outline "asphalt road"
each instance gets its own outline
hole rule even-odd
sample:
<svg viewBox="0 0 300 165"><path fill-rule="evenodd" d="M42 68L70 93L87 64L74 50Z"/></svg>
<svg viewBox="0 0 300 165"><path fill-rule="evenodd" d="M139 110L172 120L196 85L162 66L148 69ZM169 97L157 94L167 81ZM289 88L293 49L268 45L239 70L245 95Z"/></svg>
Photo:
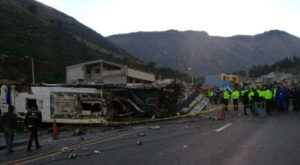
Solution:
<svg viewBox="0 0 300 165"><path fill-rule="evenodd" d="M69 157L70 153L66 153L51 157L31 163L32 164L55 164L60 165L79 164L100 165L98 164L109 165L151 165L155 164L160 165L164 164L181 165L194 164L215 165L300 165L300 114L296 114L292 112L288 114L279 114L272 116L267 116L263 115L259 117L247 116L240 116L234 112L229 112L226 121L211 121L207 118L199 117L156 123L150 125L159 125L161 129L152 130L147 128L139 132L101 143L81 148L72 152L77 154L78 158L70 160ZM143 145L136 145L137 140L142 141ZM93 150L99 150L101 154L94 154ZM139 133L144 133L146 136L140 136Z"/></svg>

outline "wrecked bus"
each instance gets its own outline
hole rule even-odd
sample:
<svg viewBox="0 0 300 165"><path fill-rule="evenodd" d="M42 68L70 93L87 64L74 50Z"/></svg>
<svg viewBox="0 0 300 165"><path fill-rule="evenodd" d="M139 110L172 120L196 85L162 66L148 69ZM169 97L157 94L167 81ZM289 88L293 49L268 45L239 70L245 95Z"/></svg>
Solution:
<svg viewBox="0 0 300 165"><path fill-rule="evenodd" d="M53 122L55 118L57 123L97 123L109 121L117 121L127 119L140 118L161 117L173 115L177 112L176 107L181 99L181 95L180 90L173 89L173 86L160 88L150 87L137 87L115 86L74 86L52 85L2 85L0 98L2 112L7 111L8 105L11 104L15 106L16 112L19 117L24 117L26 113L32 106L36 104L42 113L43 118L43 122Z"/></svg>

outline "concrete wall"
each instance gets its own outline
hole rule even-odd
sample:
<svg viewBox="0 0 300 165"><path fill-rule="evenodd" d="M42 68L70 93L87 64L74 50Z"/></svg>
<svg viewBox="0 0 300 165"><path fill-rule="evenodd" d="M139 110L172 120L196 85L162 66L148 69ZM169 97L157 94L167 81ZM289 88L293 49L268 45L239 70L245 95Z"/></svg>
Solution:
<svg viewBox="0 0 300 165"><path fill-rule="evenodd" d="M147 81L151 81L151 82L155 81L155 75L153 74L141 71L130 68L127 68L127 76L130 77L138 79Z"/></svg>
<svg viewBox="0 0 300 165"><path fill-rule="evenodd" d="M90 77L85 80L88 82L100 83L102 82L101 80L103 77L103 83L106 84L126 84L126 77L124 69L120 69L122 70L119 70L103 71L101 76L101 73L93 73L89 76L86 77Z"/></svg>
<svg viewBox="0 0 300 165"><path fill-rule="evenodd" d="M78 79L82 79L86 82L92 83L96 83L97 84L102 82L105 84L126 84L127 82L127 77L128 77L140 80L151 82L155 81L155 75L153 74L134 69L130 68L124 67L118 70L107 70L103 67L104 70L101 76L101 73L97 73L96 74L95 69L100 69L100 66L94 66L90 67L91 71L91 73L90 74L86 73L86 67L83 65L75 65L66 68L66 78L67 84L73 84L78 82ZM104 79L103 81L100 79Z"/></svg>
<svg viewBox="0 0 300 165"><path fill-rule="evenodd" d="M73 82L75 82L79 79L83 79L85 78L84 73L85 75L84 67L80 66L76 66L78 67L67 67L66 70L66 83L69 84L73 84Z"/></svg>

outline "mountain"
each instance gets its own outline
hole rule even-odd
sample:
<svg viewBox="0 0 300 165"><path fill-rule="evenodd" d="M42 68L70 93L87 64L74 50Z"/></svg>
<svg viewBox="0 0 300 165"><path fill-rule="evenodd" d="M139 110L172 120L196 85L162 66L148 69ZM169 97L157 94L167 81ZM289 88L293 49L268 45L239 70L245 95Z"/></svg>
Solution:
<svg viewBox="0 0 300 165"><path fill-rule="evenodd" d="M142 61L134 57L108 40L98 33L69 16L43 4L33 0L0 0L0 79L6 79L19 82L30 82L31 78L31 65L30 58L26 58L26 56L34 58L36 81L41 82L56 83L65 81L65 66L97 59L101 58L114 61L119 63L136 66L143 66Z"/></svg>
<svg viewBox="0 0 300 165"><path fill-rule="evenodd" d="M211 36L207 33L203 31L187 31L167 30L169 31L157 32L140 32L114 35L107 37L110 41L124 49L131 54L147 62L151 61L155 62L159 66L164 66L173 68L183 72L190 73L188 69L191 65L193 74L198 75L204 75L229 72L232 72L245 69L255 65L270 64L280 60L286 57L296 56L300 56L300 39L297 37L283 31L275 30L268 31L254 36L240 35L229 37L225 37Z"/></svg>

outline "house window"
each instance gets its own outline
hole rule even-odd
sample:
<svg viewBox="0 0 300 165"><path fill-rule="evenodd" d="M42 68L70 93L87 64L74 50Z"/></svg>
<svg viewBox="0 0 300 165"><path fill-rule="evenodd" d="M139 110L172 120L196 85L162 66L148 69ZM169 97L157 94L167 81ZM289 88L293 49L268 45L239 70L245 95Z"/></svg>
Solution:
<svg viewBox="0 0 300 165"><path fill-rule="evenodd" d="M90 103L82 103L81 106L82 106L82 110L91 110L92 108L92 104Z"/></svg>
<svg viewBox="0 0 300 165"><path fill-rule="evenodd" d="M89 68L87 68L86 71L87 74L91 74L91 69Z"/></svg>
<svg viewBox="0 0 300 165"><path fill-rule="evenodd" d="M26 99L26 109L28 110L32 109L33 106L37 104L36 99Z"/></svg>
<svg viewBox="0 0 300 165"><path fill-rule="evenodd" d="M94 68L94 73L100 73L100 68L96 68L95 70Z"/></svg>

